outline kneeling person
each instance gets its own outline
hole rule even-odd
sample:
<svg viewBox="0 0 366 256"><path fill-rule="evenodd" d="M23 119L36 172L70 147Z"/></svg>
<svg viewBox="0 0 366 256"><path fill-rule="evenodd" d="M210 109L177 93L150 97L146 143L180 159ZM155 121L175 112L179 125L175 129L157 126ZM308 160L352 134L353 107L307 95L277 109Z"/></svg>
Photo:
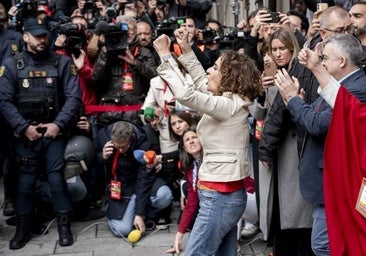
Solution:
<svg viewBox="0 0 366 256"><path fill-rule="evenodd" d="M96 144L97 154L106 171L107 181L107 214L109 227L113 234L117 236L127 236L134 226L142 232L145 232L145 225L144 218L150 219L154 219L158 211L169 206L172 200L172 192L163 180L156 177L156 173L154 168L149 168L144 164L139 163L134 157L134 150L147 150L151 147L143 130L134 124L126 121L119 121L103 128L97 133Z"/></svg>

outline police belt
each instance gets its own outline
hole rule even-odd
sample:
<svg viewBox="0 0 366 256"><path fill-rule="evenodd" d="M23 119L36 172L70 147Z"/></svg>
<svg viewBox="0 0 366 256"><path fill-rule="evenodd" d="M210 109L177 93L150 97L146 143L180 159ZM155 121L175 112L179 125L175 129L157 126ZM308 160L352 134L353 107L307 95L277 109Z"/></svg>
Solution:
<svg viewBox="0 0 366 256"><path fill-rule="evenodd" d="M143 104L137 104L133 105L84 105L84 110L86 115L95 115L99 113L106 112L125 112L138 111L141 109L142 105Z"/></svg>

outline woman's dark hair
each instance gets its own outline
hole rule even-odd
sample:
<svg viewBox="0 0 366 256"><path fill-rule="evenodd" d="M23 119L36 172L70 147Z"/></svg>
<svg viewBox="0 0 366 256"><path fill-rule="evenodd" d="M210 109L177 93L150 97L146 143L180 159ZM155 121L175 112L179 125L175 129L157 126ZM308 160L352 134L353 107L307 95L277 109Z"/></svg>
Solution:
<svg viewBox="0 0 366 256"><path fill-rule="evenodd" d="M218 87L217 92L218 95L221 95L225 92L229 92L238 94L242 99L247 98L253 100L258 97L261 90L260 73L257 67L255 62L245 53L241 54L235 51L231 50L224 50L221 55L221 64L220 71L222 76L221 83Z"/></svg>
<svg viewBox="0 0 366 256"><path fill-rule="evenodd" d="M174 115L175 115L186 122L187 122L189 127L196 127L197 123L197 122L193 117L191 113L186 111L182 111L172 110L169 115L168 121L169 131L170 137L172 141L180 141L180 136L174 133L174 132L171 126L171 116Z"/></svg>
<svg viewBox="0 0 366 256"><path fill-rule="evenodd" d="M197 133L195 127L190 127L184 131L179 141L179 157L181 164L181 171L185 173L189 171L192 167L194 160L195 160L192 155L186 152L184 148L184 143L183 138L185 133L186 134L188 132L192 132ZM202 148L201 150L201 154L200 159L202 159Z"/></svg>
<svg viewBox="0 0 366 256"><path fill-rule="evenodd" d="M260 48L260 54L261 56L265 56L266 53L272 54L271 53L270 45L268 40L264 40Z"/></svg>

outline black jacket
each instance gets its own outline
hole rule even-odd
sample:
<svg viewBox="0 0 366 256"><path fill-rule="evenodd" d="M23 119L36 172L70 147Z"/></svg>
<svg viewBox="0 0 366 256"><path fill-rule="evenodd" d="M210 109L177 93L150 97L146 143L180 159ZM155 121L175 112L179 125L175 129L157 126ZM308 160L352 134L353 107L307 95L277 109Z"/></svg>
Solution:
<svg viewBox="0 0 366 256"><path fill-rule="evenodd" d="M291 117L290 113L286 107L279 92L278 92L274 100L270 110L268 119L265 123L263 131L263 135L259 143L259 159L266 162L273 163L278 147L282 144L283 140L287 133L291 128L296 126ZM289 72L289 76L294 76L299 79L300 87L304 89L306 93L304 101L309 104L314 102L318 96L317 90L319 83L310 71L299 63L297 58L293 60L292 67ZM297 130L298 150L300 153L305 133L302 128L298 125Z"/></svg>
<svg viewBox="0 0 366 256"><path fill-rule="evenodd" d="M129 198L134 194L136 194L135 214L141 216L145 216L146 211L150 197L150 193L152 185L155 179L155 170L148 170L145 164L141 164L134 158L133 151L138 149L146 151L150 149L150 143L146 137L145 131L134 124L129 122L133 129L134 137L127 152L119 155L117 169L117 180L122 183L122 197L120 201L110 198L109 182L114 179L112 173L113 155L107 160L102 159L102 151L105 144L112 139L110 135L113 125L113 123L101 129L97 134L95 141L96 152L100 163L102 164L106 173L108 206L110 213L107 217L117 219L122 217Z"/></svg>
<svg viewBox="0 0 366 256"><path fill-rule="evenodd" d="M72 61L70 57L59 55L51 51L47 50L40 54L36 55L25 50L23 50L23 55L27 65L34 67L42 66L46 62L50 62L54 60L55 56L59 56L57 65L58 75L57 87L62 95L62 100L60 98L59 111L53 122L59 126L62 131L73 117L78 114L81 104L81 90L78 81L77 74L72 66ZM15 61L12 56L4 60L1 73L0 74L0 111L10 125L18 134L22 134L29 125L29 120L26 120L21 114L18 109L15 97L18 86L22 86L18 81L18 72Z"/></svg>

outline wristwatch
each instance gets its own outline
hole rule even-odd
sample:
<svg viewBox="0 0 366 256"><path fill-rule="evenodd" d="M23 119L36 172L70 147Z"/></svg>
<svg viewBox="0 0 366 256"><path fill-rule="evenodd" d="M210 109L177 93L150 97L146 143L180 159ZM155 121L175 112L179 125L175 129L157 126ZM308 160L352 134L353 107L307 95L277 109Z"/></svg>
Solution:
<svg viewBox="0 0 366 256"><path fill-rule="evenodd" d="M165 62L169 62L169 58L170 59L173 57L170 55L164 55L162 58L163 61Z"/></svg>

